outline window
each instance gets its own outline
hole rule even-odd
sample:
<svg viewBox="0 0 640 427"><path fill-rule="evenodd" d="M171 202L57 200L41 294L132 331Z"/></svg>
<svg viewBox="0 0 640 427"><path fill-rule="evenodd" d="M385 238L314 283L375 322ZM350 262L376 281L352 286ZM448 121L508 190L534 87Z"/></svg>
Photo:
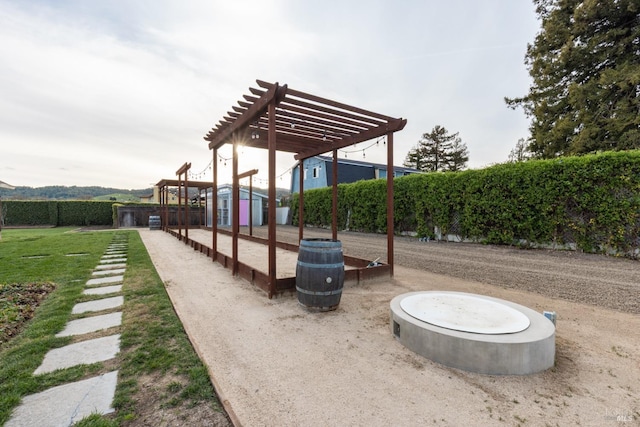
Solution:
<svg viewBox="0 0 640 427"><path fill-rule="evenodd" d="M313 178L318 178L319 176L319 167L314 167L313 170Z"/></svg>

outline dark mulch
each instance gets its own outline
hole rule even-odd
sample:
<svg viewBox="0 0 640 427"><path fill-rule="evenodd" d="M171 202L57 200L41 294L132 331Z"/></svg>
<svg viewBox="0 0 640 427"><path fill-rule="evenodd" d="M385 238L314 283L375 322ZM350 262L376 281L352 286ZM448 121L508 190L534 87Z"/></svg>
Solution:
<svg viewBox="0 0 640 427"><path fill-rule="evenodd" d="M0 285L0 346L19 334L26 322L32 318L37 308L47 295L55 289L54 283L17 283L13 284Z"/></svg>

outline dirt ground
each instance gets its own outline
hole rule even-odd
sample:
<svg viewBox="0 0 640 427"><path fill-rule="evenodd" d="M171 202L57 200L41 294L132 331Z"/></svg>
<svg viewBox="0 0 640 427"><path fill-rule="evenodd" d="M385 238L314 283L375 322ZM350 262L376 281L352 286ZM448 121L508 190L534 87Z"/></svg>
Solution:
<svg viewBox="0 0 640 427"><path fill-rule="evenodd" d="M587 426L640 425L640 264L636 261L586 254L464 244L422 242L409 238L395 239L395 279L379 280L358 285L346 283L339 309L328 313L311 313L300 307L294 294L269 300L264 293L164 232L140 230L141 236L198 353L208 367L217 390L234 423L247 426L352 425L372 426L473 425L576 425ZM556 366L544 372L527 376L492 376L475 374L439 365L406 349L391 334L388 303L401 293L422 290L444 290L470 292L509 300L539 311L557 311ZM354 233L339 233L345 254L386 261L386 237ZM240 243L240 261L263 262L267 251ZM297 228L278 227L278 240L297 241ZM190 230L190 237L208 244L212 235L202 230ZM293 259L278 255L278 269L286 270L295 264L295 253ZM304 237L327 237L327 231L307 229ZM266 235L266 228L254 229L255 235Z"/></svg>

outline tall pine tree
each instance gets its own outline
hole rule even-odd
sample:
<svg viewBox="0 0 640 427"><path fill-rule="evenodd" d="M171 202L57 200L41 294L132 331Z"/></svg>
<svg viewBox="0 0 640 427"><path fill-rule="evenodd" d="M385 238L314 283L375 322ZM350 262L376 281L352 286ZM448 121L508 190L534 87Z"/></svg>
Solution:
<svg viewBox="0 0 640 427"><path fill-rule="evenodd" d="M636 0L533 0L542 26L533 44L528 46L525 62L533 81L528 94L522 98L504 99L511 108L523 107L526 115L531 118L529 150L537 157L549 158L561 155L579 154L602 150L640 149L640 2Z"/></svg>
<svg viewBox="0 0 640 427"><path fill-rule="evenodd" d="M421 139L416 146L408 152L404 162L404 167L411 167L425 172L442 171L458 171L464 169L468 160L468 150L466 146L459 137L459 133L455 133L450 135L446 128L436 125L431 132L423 134Z"/></svg>

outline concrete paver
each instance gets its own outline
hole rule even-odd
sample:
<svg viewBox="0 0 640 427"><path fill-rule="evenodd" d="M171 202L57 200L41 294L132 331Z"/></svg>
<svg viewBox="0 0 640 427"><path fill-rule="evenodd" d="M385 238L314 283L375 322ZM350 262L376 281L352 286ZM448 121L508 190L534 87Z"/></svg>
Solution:
<svg viewBox="0 0 640 427"><path fill-rule="evenodd" d="M110 263L106 264L102 264L95 267L94 270L104 270L113 269L126 268L126 263Z"/></svg>
<svg viewBox="0 0 640 427"><path fill-rule="evenodd" d="M56 337L79 335L106 329L121 325L122 321L122 312L115 312L112 313L74 320L67 323L64 330L57 334Z"/></svg>
<svg viewBox="0 0 640 427"><path fill-rule="evenodd" d="M123 263L127 261L127 257L120 257L119 255L112 257L104 257L100 260L100 264L117 263Z"/></svg>
<svg viewBox="0 0 640 427"><path fill-rule="evenodd" d="M88 295L104 295L114 293L121 292L122 288L123 285L112 285L114 286L110 286L96 287L83 290L83 294Z"/></svg>
<svg viewBox="0 0 640 427"><path fill-rule="evenodd" d="M112 404L116 388L118 371L114 371L93 378L54 387L39 393L24 397L20 406L16 408L11 419L6 423L4 427L50 427L69 426L85 417L95 413L107 414L113 412Z"/></svg>
<svg viewBox="0 0 640 427"><path fill-rule="evenodd" d="M123 274L126 270L125 268L121 268L119 269L114 269L98 270L93 272L92 275L95 276L101 276L114 275Z"/></svg>
<svg viewBox="0 0 640 427"><path fill-rule="evenodd" d="M34 371L34 375L37 375L82 364L89 364L112 359L119 352L120 340L120 335L118 334L75 343L59 348L50 350L46 355L41 365Z"/></svg>
<svg viewBox="0 0 640 427"><path fill-rule="evenodd" d="M115 308L120 306L123 304L124 300L123 296L117 296L113 297L105 298L76 304L72 310L72 314L79 314L87 312L93 312L105 310Z"/></svg>
<svg viewBox="0 0 640 427"><path fill-rule="evenodd" d="M123 275L115 275L117 276L113 276L97 278L89 279L86 283L87 286L91 286L111 284L121 283L124 279Z"/></svg>

